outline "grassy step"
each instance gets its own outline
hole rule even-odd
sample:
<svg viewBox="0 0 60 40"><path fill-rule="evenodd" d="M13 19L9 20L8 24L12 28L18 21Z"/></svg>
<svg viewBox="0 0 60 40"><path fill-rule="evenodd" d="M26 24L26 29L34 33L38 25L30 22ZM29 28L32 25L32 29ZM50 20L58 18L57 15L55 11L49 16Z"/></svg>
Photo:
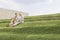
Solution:
<svg viewBox="0 0 60 40"><path fill-rule="evenodd" d="M0 33L0 40L60 40L60 34L14 34L4 33Z"/></svg>
<svg viewBox="0 0 60 40"><path fill-rule="evenodd" d="M25 17L24 23L22 24L20 24L14 27L9 27L8 25L10 21L10 19L1 19L0 22L0 40L60 40L60 14L55 14L53 15L49 15L35 16Z"/></svg>
<svg viewBox="0 0 60 40"><path fill-rule="evenodd" d="M32 26L33 27L40 26L44 27L45 26L60 26L60 20L49 20L47 21L36 21L30 22L32 21L26 22L25 22L22 24L17 25L16 27L27 27ZM0 23L0 27L10 27L8 25L10 24L6 22L4 23Z"/></svg>
<svg viewBox="0 0 60 40"><path fill-rule="evenodd" d="M60 34L60 25L59 27L55 26L54 27L52 26L50 27L24 27L18 28L20 27L11 28L7 27L9 28L0 28L0 33L3 32L13 33L18 34Z"/></svg>

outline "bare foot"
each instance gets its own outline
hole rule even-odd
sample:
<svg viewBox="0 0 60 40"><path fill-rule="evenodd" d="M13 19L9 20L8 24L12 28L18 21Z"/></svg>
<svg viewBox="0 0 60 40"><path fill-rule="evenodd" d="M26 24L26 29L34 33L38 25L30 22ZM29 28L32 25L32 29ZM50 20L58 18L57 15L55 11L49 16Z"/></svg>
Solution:
<svg viewBox="0 0 60 40"><path fill-rule="evenodd" d="M9 27L13 27L13 24L9 24Z"/></svg>

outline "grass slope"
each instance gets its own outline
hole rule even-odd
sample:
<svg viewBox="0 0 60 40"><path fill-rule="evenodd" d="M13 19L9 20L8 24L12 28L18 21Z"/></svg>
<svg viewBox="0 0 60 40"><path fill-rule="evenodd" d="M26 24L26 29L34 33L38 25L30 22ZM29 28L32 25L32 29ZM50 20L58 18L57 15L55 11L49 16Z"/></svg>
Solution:
<svg viewBox="0 0 60 40"><path fill-rule="evenodd" d="M47 15L37 16L25 17L25 22L22 24L20 24L16 26L11 28L12 27L8 27L8 25L10 21L9 19L0 20L0 40L60 40L60 14L56 14L52 15Z"/></svg>

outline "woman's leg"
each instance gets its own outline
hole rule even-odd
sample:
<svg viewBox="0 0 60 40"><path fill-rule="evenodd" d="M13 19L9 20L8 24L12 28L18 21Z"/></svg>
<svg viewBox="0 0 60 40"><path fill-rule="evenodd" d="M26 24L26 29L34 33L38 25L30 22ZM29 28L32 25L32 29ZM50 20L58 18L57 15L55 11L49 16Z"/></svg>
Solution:
<svg viewBox="0 0 60 40"><path fill-rule="evenodd" d="M11 28L13 26L15 19L16 18L12 18L12 19L9 25Z"/></svg>

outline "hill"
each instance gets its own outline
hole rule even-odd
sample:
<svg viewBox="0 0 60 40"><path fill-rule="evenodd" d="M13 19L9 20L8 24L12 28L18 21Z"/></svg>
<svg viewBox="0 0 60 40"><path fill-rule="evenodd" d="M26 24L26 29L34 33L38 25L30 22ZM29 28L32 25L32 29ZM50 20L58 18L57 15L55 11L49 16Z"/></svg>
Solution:
<svg viewBox="0 0 60 40"><path fill-rule="evenodd" d="M8 25L10 21L10 19L6 19L2 20L4 19L0 20L0 40L60 40L60 14L51 14L53 15L49 15L35 16L31 16L25 17L25 22L22 24L20 24L16 26L11 28L12 27L8 27Z"/></svg>
<svg viewBox="0 0 60 40"><path fill-rule="evenodd" d="M28 13L20 11L13 10L9 9L0 8L0 19L9 19L13 17L15 13L20 13L25 16L28 16Z"/></svg>

